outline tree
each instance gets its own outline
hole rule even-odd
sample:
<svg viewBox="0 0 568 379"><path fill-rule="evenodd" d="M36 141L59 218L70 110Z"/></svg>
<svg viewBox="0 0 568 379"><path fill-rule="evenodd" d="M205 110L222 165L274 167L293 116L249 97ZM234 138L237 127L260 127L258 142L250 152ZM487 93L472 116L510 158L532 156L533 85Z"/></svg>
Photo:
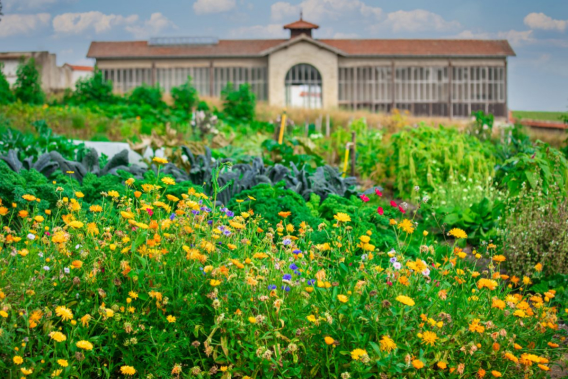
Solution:
<svg viewBox="0 0 568 379"><path fill-rule="evenodd" d="M113 86L112 82L104 80L103 73L96 68L93 76L79 80L76 85L76 89L71 98L71 103L82 104L92 102L100 104L114 104L117 100L113 93Z"/></svg>
<svg viewBox="0 0 568 379"><path fill-rule="evenodd" d="M254 93L252 92L249 84L241 84L237 90L234 89L232 83L228 83L227 87L222 91L223 105L223 109L225 114L237 120L244 121L252 121L255 116L256 98Z"/></svg>
<svg viewBox="0 0 568 379"><path fill-rule="evenodd" d="M24 103L33 104L43 104L45 100L45 95L40 84L40 75L36 67L34 57L26 61L22 56L17 71L17 79L14 87L14 91L16 98Z"/></svg>
<svg viewBox="0 0 568 379"><path fill-rule="evenodd" d="M187 81L183 84L179 86L172 88L171 93L172 97L174 101L174 107L177 109L183 110L189 114L196 105L198 101L198 97L197 90L193 87L190 76L188 76Z"/></svg>
<svg viewBox="0 0 568 379"><path fill-rule="evenodd" d="M3 72L3 68L4 64L0 62L0 105L10 104L11 103L15 100L14 95L10 89L10 86Z"/></svg>

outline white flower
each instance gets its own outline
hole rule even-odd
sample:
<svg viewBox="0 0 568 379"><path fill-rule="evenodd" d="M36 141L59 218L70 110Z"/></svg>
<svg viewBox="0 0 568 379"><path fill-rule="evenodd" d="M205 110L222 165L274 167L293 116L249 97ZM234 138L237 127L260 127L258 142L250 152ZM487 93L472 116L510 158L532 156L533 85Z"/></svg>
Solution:
<svg viewBox="0 0 568 379"><path fill-rule="evenodd" d="M423 270L422 273L424 276L428 276L430 274L430 270L426 268L426 269Z"/></svg>
<svg viewBox="0 0 568 379"><path fill-rule="evenodd" d="M70 273L70 269L67 267L65 267L64 270L65 273L68 274Z"/></svg>
<svg viewBox="0 0 568 379"><path fill-rule="evenodd" d="M45 266L42 268L46 271L49 271L50 269L50 267L49 266Z"/></svg>
<svg viewBox="0 0 568 379"><path fill-rule="evenodd" d="M33 234L31 233L30 232L27 236L28 239L33 240L37 237Z"/></svg>
<svg viewBox="0 0 568 379"><path fill-rule="evenodd" d="M401 264L400 262L395 262L394 264L393 262L393 266L396 270L400 270L402 265Z"/></svg>

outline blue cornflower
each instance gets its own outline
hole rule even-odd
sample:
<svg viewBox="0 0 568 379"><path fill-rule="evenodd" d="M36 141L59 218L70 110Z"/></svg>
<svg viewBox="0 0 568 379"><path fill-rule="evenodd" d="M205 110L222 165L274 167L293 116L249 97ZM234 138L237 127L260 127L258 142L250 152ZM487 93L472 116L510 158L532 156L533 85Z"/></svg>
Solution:
<svg viewBox="0 0 568 379"><path fill-rule="evenodd" d="M284 284L281 288L287 292L291 291L290 290L290 287L285 285Z"/></svg>
<svg viewBox="0 0 568 379"><path fill-rule="evenodd" d="M295 254L299 254L303 252L302 251L298 249L297 249L293 250L294 255Z"/></svg>
<svg viewBox="0 0 568 379"><path fill-rule="evenodd" d="M229 211L226 212L226 215L230 218L232 218L234 216L234 212L233 212L229 210Z"/></svg>
<svg viewBox="0 0 568 379"><path fill-rule="evenodd" d="M289 265L289 269L293 270L297 270L298 268L296 264L294 263L292 263Z"/></svg>
<svg viewBox="0 0 568 379"><path fill-rule="evenodd" d="M315 284L316 281L313 279L312 279L308 281L308 285L312 285Z"/></svg>
<svg viewBox="0 0 568 379"><path fill-rule="evenodd" d="M278 287L275 285L269 285L268 288L270 290L274 290Z"/></svg>
<svg viewBox="0 0 568 379"><path fill-rule="evenodd" d="M291 244L291 240L286 238L286 239L283 240L283 244L286 246L290 245Z"/></svg>
<svg viewBox="0 0 568 379"><path fill-rule="evenodd" d="M393 257L389 259L390 263L394 263L398 261L397 260L396 257Z"/></svg>
<svg viewBox="0 0 568 379"><path fill-rule="evenodd" d="M283 276L283 280L291 280L292 277L291 274L284 274Z"/></svg>
<svg viewBox="0 0 568 379"><path fill-rule="evenodd" d="M169 218L170 218L171 222L172 221L174 220L176 216L175 213L172 213Z"/></svg>

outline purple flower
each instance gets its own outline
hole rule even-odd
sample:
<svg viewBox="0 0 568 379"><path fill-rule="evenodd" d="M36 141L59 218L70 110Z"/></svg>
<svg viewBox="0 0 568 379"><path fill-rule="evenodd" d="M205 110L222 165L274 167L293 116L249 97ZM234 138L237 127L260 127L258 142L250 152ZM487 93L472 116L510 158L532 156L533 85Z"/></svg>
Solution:
<svg viewBox="0 0 568 379"><path fill-rule="evenodd" d="M294 263L292 263L289 265L289 269L293 270L297 270L298 268L296 264Z"/></svg>
<svg viewBox="0 0 568 379"><path fill-rule="evenodd" d="M221 231L223 231L227 228L223 225L219 225L221 226L218 226L218 229Z"/></svg>
<svg viewBox="0 0 568 379"><path fill-rule="evenodd" d="M171 222L172 221L174 220L176 216L175 213L172 213L169 218L170 218Z"/></svg>
<svg viewBox="0 0 568 379"><path fill-rule="evenodd" d="M286 246L290 245L291 244L291 240L287 238L283 240L283 244Z"/></svg>
<svg viewBox="0 0 568 379"><path fill-rule="evenodd" d="M291 291L290 290L290 287L285 285L284 284L281 288L287 292Z"/></svg>
<svg viewBox="0 0 568 379"><path fill-rule="evenodd" d="M284 274L283 276L283 280L291 280L292 277L291 274Z"/></svg>
<svg viewBox="0 0 568 379"><path fill-rule="evenodd" d="M274 290L278 287L275 285L269 285L268 288L270 290Z"/></svg>
<svg viewBox="0 0 568 379"><path fill-rule="evenodd" d="M229 211L226 212L226 215L230 218L232 218L234 216L234 212L233 212L229 210Z"/></svg>
<svg viewBox="0 0 568 379"><path fill-rule="evenodd" d="M212 225L213 223L213 221L212 220L208 220L207 223L208 225Z"/></svg>
<svg viewBox="0 0 568 379"><path fill-rule="evenodd" d="M308 285L312 285L315 284L316 281L313 279L312 279L308 281Z"/></svg>
<svg viewBox="0 0 568 379"><path fill-rule="evenodd" d="M197 210L192 210L192 212L194 215L198 215L201 213Z"/></svg>
<svg viewBox="0 0 568 379"><path fill-rule="evenodd" d="M298 270L294 270L294 273L299 276L301 275L301 272Z"/></svg>
<svg viewBox="0 0 568 379"><path fill-rule="evenodd" d="M232 233L228 230L226 230L222 233L226 236L230 236L231 234Z"/></svg>
<svg viewBox="0 0 568 379"><path fill-rule="evenodd" d="M303 252L302 251L298 249L297 249L293 250L294 255L295 254L299 254Z"/></svg>
<svg viewBox="0 0 568 379"><path fill-rule="evenodd" d="M397 263L397 261L396 257L391 257L389 261L394 264L396 261Z"/></svg>

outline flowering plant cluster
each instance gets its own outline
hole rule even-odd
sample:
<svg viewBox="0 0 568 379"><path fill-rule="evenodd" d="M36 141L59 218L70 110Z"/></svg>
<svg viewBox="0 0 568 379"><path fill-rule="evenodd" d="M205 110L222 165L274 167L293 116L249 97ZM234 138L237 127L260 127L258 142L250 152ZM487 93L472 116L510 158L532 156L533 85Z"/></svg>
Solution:
<svg viewBox="0 0 568 379"><path fill-rule="evenodd" d="M400 218L389 221L398 242L390 251L376 249L373 232L353 234L355 219L338 211L333 224L320 226L328 241L314 244L310 237L314 230L306 223L296 227L288 222L291 212L279 212L280 222L275 228L249 210L256 199L241 200L233 210L214 206L215 200L191 188L180 197L165 193L177 184L173 178L158 176L153 184L127 180L123 197L115 191L104 192L100 203L83 207L84 194L77 192L73 198L62 198L58 208L39 211L35 195L25 194L26 206L1 205L0 336L0 371L10 377L47 378L127 377L146 378L290 378L305 377L328 378L469 378L478 377L543 378L565 350L565 335L558 327L560 309L553 292L529 293L530 277L508 277L499 270L505 257L495 254L495 245L468 254L453 243L428 244L425 233L418 233L412 220L401 209ZM479 272L468 261L468 256L491 258L491 263ZM449 233L455 242L467 238L465 231L453 228ZM420 239L418 251L411 251L410 239ZM537 276L542 266L533 269Z"/></svg>

